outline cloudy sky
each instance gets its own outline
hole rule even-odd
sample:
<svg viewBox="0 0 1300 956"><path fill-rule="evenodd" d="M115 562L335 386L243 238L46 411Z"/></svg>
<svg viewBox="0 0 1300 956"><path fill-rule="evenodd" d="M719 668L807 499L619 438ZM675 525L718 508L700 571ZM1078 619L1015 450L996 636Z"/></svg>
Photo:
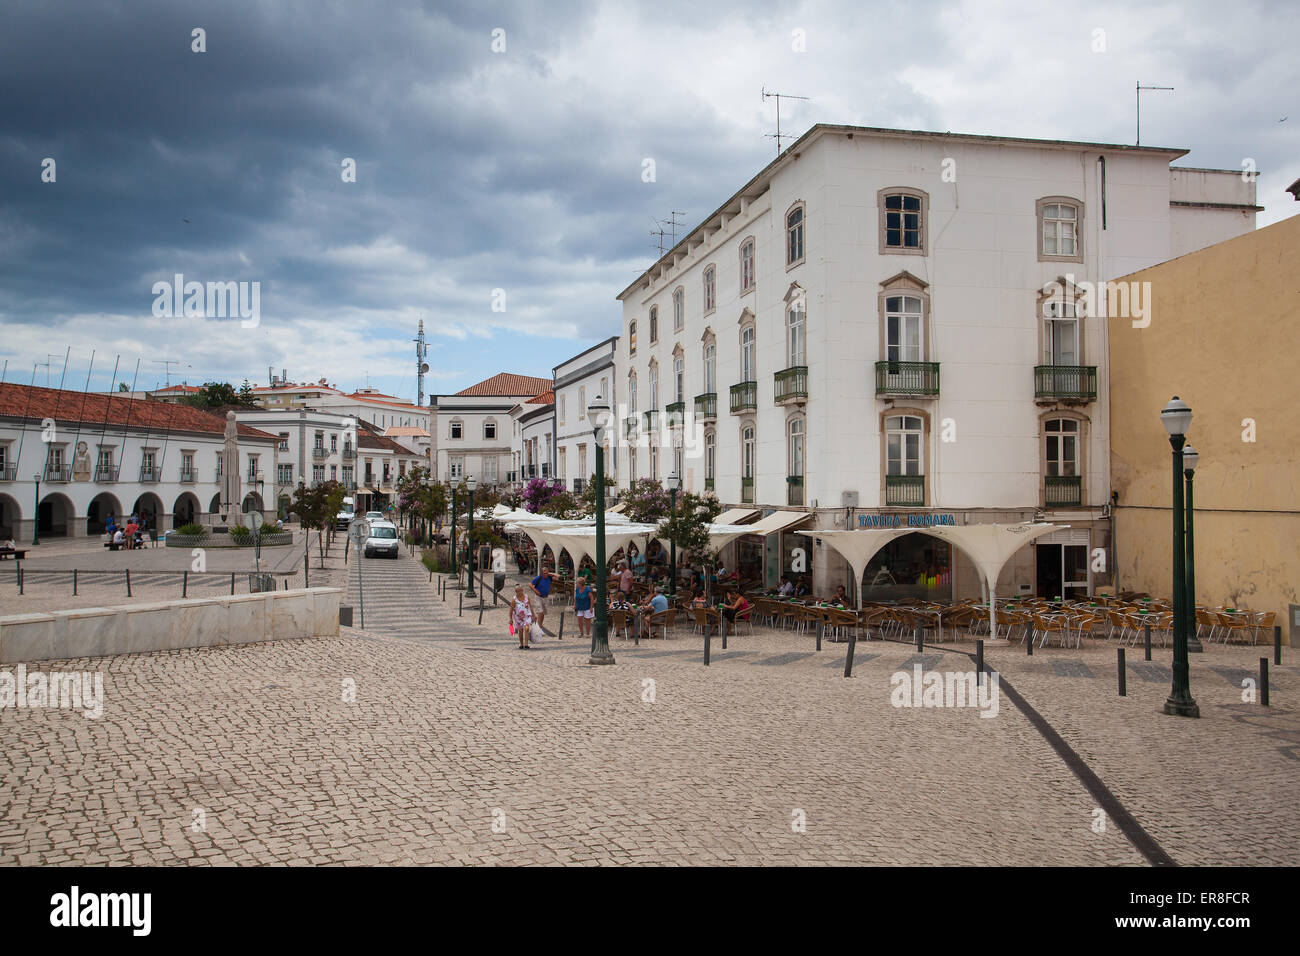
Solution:
<svg viewBox="0 0 1300 956"><path fill-rule="evenodd" d="M68 387L83 388L94 348L92 387L107 388L119 354L118 380L131 381L139 359L139 387L214 379L264 383L269 365L300 382L324 377L347 390L367 384L414 399L413 334L422 317L432 342L426 392L452 392L503 369L548 377L553 365L619 329L618 293L656 258L655 222L681 210L688 230L774 157L774 104L761 98L763 88L812 98L782 104L782 130L799 134L816 122L1122 143L1134 141L1134 81L1177 88L1143 95L1143 143L1191 149L1181 164L1237 169L1249 158L1259 169L1260 226L1300 212L1284 189L1300 176L1299 7L1291 3L999 2L632 2L461 3L391 0L117 0L8 0L0 10L0 349L8 381L59 380L69 345ZM156 314L155 281L260 282L260 322ZM655 182L641 180L646 157L655 159ZM344 182L345 160L355 161L355 182ZM504 311L493 310L494 290L504 290Z"/></svg>

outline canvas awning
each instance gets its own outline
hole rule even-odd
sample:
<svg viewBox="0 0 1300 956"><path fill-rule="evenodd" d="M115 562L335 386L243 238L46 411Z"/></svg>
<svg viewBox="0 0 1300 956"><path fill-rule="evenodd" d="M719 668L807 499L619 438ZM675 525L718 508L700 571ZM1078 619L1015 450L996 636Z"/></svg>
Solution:
<svg viewBox="0 0 1300 956"><path fill-rule="evenodd" d="M765 535L791 529L814 518L811 512L787 511L776 511L751 524L743 526L747 529L747 533Z"/></svg>
<svg viewBox="0 0 1300 956"><path fill-rule="evenodd" d="M796 533L821 539L845 558L853 568L858 607L861 608L861 581L870 560L888 542L905 534L922 533L945 540L966 554L981 572L988 592L990 615L990 634L996 634L996 583L1004 565L1020 548L1041 536L1068 526L1045 523L1022 522L1014 524L980 524L957 526L906 527L881 529L802 531Z"/></svg>
<svg viewBox="0 0 1300 956"><path fill-rule="evenodd" d="M576 569L583 557L589 557L594 563L596 555L596 530L593 524L576 527L552 527L537 530L539 534L557 556L563 551L567 551L573 560ZM605 529L606 560L620 549L625 549L632 540L651 537L656 529L655 525L631 523Z"/></svg>
<svg viewBox="0 0 1300 956"><path fill-rule="evenodd" d="M749 508L735 508L724 512L715 519L716 523L720 525L736 525L758 514L760 510Z"/></svg>

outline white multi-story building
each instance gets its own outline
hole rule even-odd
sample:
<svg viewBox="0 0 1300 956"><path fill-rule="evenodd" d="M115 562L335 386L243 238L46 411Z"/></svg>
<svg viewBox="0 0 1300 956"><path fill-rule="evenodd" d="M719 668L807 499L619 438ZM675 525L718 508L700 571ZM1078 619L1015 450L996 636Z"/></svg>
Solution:
<svg viewBox="0 0 1300 956"><path fill-rule="evenodd" d="M442 481L459 482L472 474L481 483L492 485L505 482L511 469L513 432L510 413L517 406L551 389L551 380L503 372L452 395L432 395L430 401L430 411L434 475Z"/></svg>
<svg viewBox="0 0 1300 956"><path fill-rule="evenodd" d="M587 416L587 405L599 394L613 407L617 405L616 356L619 338L615 336L605 340L558 365L553 368L556 436L556 477L572 490L580 494L594 475L595 459L593 424ZM611 478L617 475L617 450L613 435L606 435L605 442L607 453L605 459L606 474Z"/></svg>
<svg viewBox="0 0 1300 956"><path fill-rule="evenodd" d="M240 470L243 509L274 517L268 486L277 470L278 437L237 421L239 461L224 461L225 416L183 405L126 397L124 393L89 393L0 383L0 540L31 541L36 530L41 538L102 534L107 517L141 513L160 532L186 523L207 521L221 510L221 479L225 467Z"/></svg>
<svg viewBox="0 0 1300 956"><path fill-rule="evenodd" d="M511 430L511 464L506 479L509 484L524 483L533 478L552 478L554 455L555 416L554 393L548 390L512 408L510 412Z"/></svg>
<svg viewBox="0 0 1300 956"><path fill-rule="evenodd" d="M236 412L236 420L278 437L278 455L273 473L267 473L268 492L267 501L283 513L290 511L293 492L300 482L315 485L331 480L340 481L352 491L356 488L358 428L356 418L303 408L285 409L259 409Z"/></svg>
<svg viewBox="0 0 1300 956"><path fill-rule="evenodd" d="M621 440L634 435L618 483L678 471L687 490L712 489L727 504L808 508L817 528L1009 522L1041 515L1071 527L1025 548L1002 572L1001 592L1079 593L1104 580L1090 554L1109 545L1108 345L1094 284L1254 229L1255 185L1235 171L1169 168L1186 150L818 125L806 133L619 294L624 318L617 356ZM919 588L938 598L979 594L979 574L934 536L907 535L880 553L866 574L867 595ZM790 554L808 539L786 534L784 542L743 542L740 557L769 581L798 568ZM846 564L828 549L816 548L813 583L819 591L852 580ZM1171 322L1176 316L1142 316L1139 289L1126 305L1138 321Z"/></svg>

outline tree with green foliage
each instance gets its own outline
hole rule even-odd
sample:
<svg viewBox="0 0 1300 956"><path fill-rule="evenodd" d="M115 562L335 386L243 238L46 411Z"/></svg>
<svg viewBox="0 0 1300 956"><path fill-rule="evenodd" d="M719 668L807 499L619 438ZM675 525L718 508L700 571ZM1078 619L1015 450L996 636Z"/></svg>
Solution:
<svg viewBox="0 0 1300 956"><path fill-rule="evenodd" d="M258 407L250 386L245 380L244 386L237 391L230 383L216 382L206 382L196 393L182 396L178 399L178 403L204 409L218 408L228 406Z"/></svg>
<svg viewBox="0 0 1300 956"><path fill-rule="evenodd" d="M624 513L631 521L639 523L655 523L668 514L670 505L670 495L658 479L642 478L632 482L621 500L626 505Z"/></svg>
<svg viewBox="0 0 1300 956"><path fill-rule="evenodd" d="M596 483L594 473L587 482L583 492L579 499L580 503L586 514L594 515L598 506ZM609 495L609 489L615 486L615 480L606 474L604 480L606 492L603 500L607 503Z"/></svg>
<svg viewBox="0 0 1300 956"><path fill-rule="evenodd" d="M320 566L324 568L324 560L327 553L327 537L329 529L333 527L336 515L341 510L347 489L338 481L331 480L308 487L304 482L296 489L292 506L304 531L319 530Z"/></svg>
<svg viewBox="0 0 1300 956"><path fill-rule="evenodd" d="M721 513L721 504L715 495L686 492L678 495L676 511L663 518L657 528L658 535L662 538L676 543L679 561L689 558L699 562L703 568L707 599L711 602L710 570L716 565L717 553L711 546L709 527Z"/></svg>
<svg viewBox="0 0 1300 956"><path fill-rule="evenodd" d="M118 386L118 392L130 392L130 388L128 384L124 382L120 382Z"/></svg>

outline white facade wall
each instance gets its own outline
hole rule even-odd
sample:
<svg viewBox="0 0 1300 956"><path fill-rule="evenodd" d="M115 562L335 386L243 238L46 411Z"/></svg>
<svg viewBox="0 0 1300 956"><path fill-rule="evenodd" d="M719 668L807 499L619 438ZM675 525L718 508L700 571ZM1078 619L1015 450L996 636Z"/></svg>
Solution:
<svg viewBox="0 0 1300 956"><path fill-rule="evenodd" d="M587 406L600 394L616 410L620 390L617 383L616 353L619 338L612 337L556 366L553 371L555 387L556 475L571 490L580 490L595 474L595 440L592 423L586 413ZM606 436L607 453L605 463L607 474L614 477L617 473L614 434Z"/></svg>
<svg viewBox="0 0 1300 956"><path fill-rule="evenodd" d="M79 442L86 445L90 471L86 480L50 480L46 474L47 443L43 442L41 422L0 422L0 445L5 448L3 477L0 481L0 541L11 536L20 547L32 541L37 488L34 476L40 473L39 500L49 504L50 527L42 534L76 537L99 533L108 512L119 518L136 507L155 514L158 531L171 530L174 516L193 508L194 521L203 521L219 509L218 459L225 447L221 434L172 431L164 433L112 424L103 429L88 422L80 430L60 424L51 445L62 448L65 466L72 467ZM259 492L247 479L251 455L268 478L274 474L277 452L275 441L239 438L239 469L243 496ZM100 449L111 449L117 480L97 471ZM145 450L152 451L158 481L140 481ZM274 516L274 501L264 487L262 509L266 516ZM185 455L192 455L193 470L183 475L182 463Z"/></svg>
<svg viewBox="0 0 1300 956"><path fill-rule="evenodd" d="M331 479L356 486L357 425L355 417L302 408L296 409L236 412L237 421L280 437L276 467L264 470L268 489L266 496L267 507L274 508L283 495L291 498L300 481L311 485ZM274 495L269 489L274 483ZM318 482L317 467L320 471Z"/></svg>
<svg viewBox="0 0 1300 956"><path fill-rule="evenodd" d="M435 396L434 416L437 431L432 443L436 460L435 475L442 481L459 480L470 475L487 484L504 483L510 470L512 433L510 412L513 407L532 396ZM461 428L460 438L453 438L453 423L459 423ZM486 428L490 424L495 425L495 437L489 437ZM459 476L452 476L453 462L462 470Z"/></svg>
<svg viewBox="0 0 1300 956"><path fill-rule="evenodd" d="M554 440L555 426L553 404L530 404L524 403L511 411L512 430L510 474L514 475L513 482L524 483L534 477L550 477L553 473Z"/></svg>

